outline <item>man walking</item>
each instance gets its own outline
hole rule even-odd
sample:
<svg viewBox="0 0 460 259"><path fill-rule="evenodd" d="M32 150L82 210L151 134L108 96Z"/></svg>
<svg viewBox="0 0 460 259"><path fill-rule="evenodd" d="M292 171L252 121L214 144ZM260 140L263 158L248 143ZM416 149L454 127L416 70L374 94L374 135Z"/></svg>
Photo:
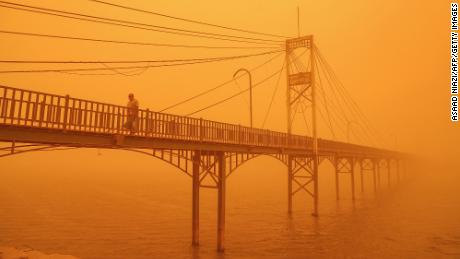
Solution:
<svg viewBox="0 0 460 259"><path fill-rule="evenodd" d="M130 93L128 96L129 102L128 100L127 107L127 120L125 124L124 123L124 127L130 131L130 134L134 134L137 131L138 127L138 118L139 102L134 98L134 94Z"/></svg>

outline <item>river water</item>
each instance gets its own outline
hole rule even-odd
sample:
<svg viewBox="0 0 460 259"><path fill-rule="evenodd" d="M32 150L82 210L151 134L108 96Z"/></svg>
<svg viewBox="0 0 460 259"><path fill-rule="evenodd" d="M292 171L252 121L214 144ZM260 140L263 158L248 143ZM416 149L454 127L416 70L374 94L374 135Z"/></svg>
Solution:
<svg viewBox="0 0 460 259"><path fill-rule="evenodd" d="M363 193L357 173L356 202L351 201L349 175L341 175L341 199L336 202L334 181L331 165L322 165L320 176L320 214L318 218L311 217L312 201L306 194L297 194L294 200L294 211L290 217L286 212L286 168L273 158L258 158L242 166L228 180L225 253L216 253L216 190L201 189L200 226L200 248L191 247L191 179L164 163L150 158L134 158L135 168L125 165L113 151L104 151L95 158L77 153L83 151L63 151L66 155L80 159L50 162L50 154L27 154L22 158L5 158L0 163L0 168L10 168L0 173L0 246L29 247L48 254L57 253L89 259L110 258L355 258L460 258L460 195L458 189L460 177L448 169L435 169L411 178L406 176L398 185L393 174L390 188L383 172L379 190L374 194L371 175L365 175ZM42 160L38 167L20 162L27 158ZM82 159L90 159L92 163L81 163ZM67 164L66 170L62 171L62 164Z"/></svg>

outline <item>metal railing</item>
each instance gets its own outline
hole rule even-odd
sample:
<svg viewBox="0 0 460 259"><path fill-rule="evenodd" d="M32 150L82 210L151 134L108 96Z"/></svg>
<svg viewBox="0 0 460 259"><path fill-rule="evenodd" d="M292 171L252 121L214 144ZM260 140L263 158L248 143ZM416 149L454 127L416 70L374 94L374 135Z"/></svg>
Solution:
<svg viewBox="0 0 460 259"><path fill-rule="evenodd" d="M69 96L57 95L0 85L0 125L9 125L80 132L131 135L130 130L123 126L128 118L128 107L75 98ZM233 144L251 146L308 150L312 149L312 138L303 136L262 129L260 129L184 116L155 112L148 109L139 109L137 122L138 126L134 135L144 137L215 143ZM318 139L318 146L320 151L328 153L356 153L369 155L388 156L401 155L400 153L382 149L330 140Z"/></svg>
<svg viewBox="0 0 460 259"><path fill-rule="evenodd" d="M65 131L71 131L129 135L130 131L124 127L128 112L127 107L65 96L15 88L0 85L0 124L38 128L57 129ZM136 135L137 136L220 143L256 146L304 149L312 145L311 138L306 136L290 135L284 133L201 119L156 112L139 108Z"/></svg>

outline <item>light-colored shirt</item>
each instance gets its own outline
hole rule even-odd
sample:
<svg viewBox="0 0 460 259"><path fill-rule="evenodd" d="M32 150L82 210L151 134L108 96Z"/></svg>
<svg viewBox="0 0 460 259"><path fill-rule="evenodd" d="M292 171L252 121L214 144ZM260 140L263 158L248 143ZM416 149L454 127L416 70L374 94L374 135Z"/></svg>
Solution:
<svg viewBox="0 0 460 259"><path fill-rule="evenodd" d="M139 103L136 99L132 99L134 100L128 102L127 105L128 111L128 115L134 116L137 117L137 112L139 107Z"/></svg>

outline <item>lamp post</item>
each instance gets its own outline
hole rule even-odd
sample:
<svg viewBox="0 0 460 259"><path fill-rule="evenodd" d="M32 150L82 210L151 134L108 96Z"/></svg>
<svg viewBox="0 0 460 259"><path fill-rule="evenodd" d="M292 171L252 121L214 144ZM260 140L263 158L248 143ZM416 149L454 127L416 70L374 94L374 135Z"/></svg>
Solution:
<svg viewBox="0 0 460 259"><path fill-rule="evenodd" d="M250 126L252 129L253 125L253 117L252 100L252 87L253 89L252 82L252 77L250 71L246 69L242 68L241 68L235 72L233 76L234 79L238 73L243 72L247 73L249 77L249 89L250 107Z"/></svg>

